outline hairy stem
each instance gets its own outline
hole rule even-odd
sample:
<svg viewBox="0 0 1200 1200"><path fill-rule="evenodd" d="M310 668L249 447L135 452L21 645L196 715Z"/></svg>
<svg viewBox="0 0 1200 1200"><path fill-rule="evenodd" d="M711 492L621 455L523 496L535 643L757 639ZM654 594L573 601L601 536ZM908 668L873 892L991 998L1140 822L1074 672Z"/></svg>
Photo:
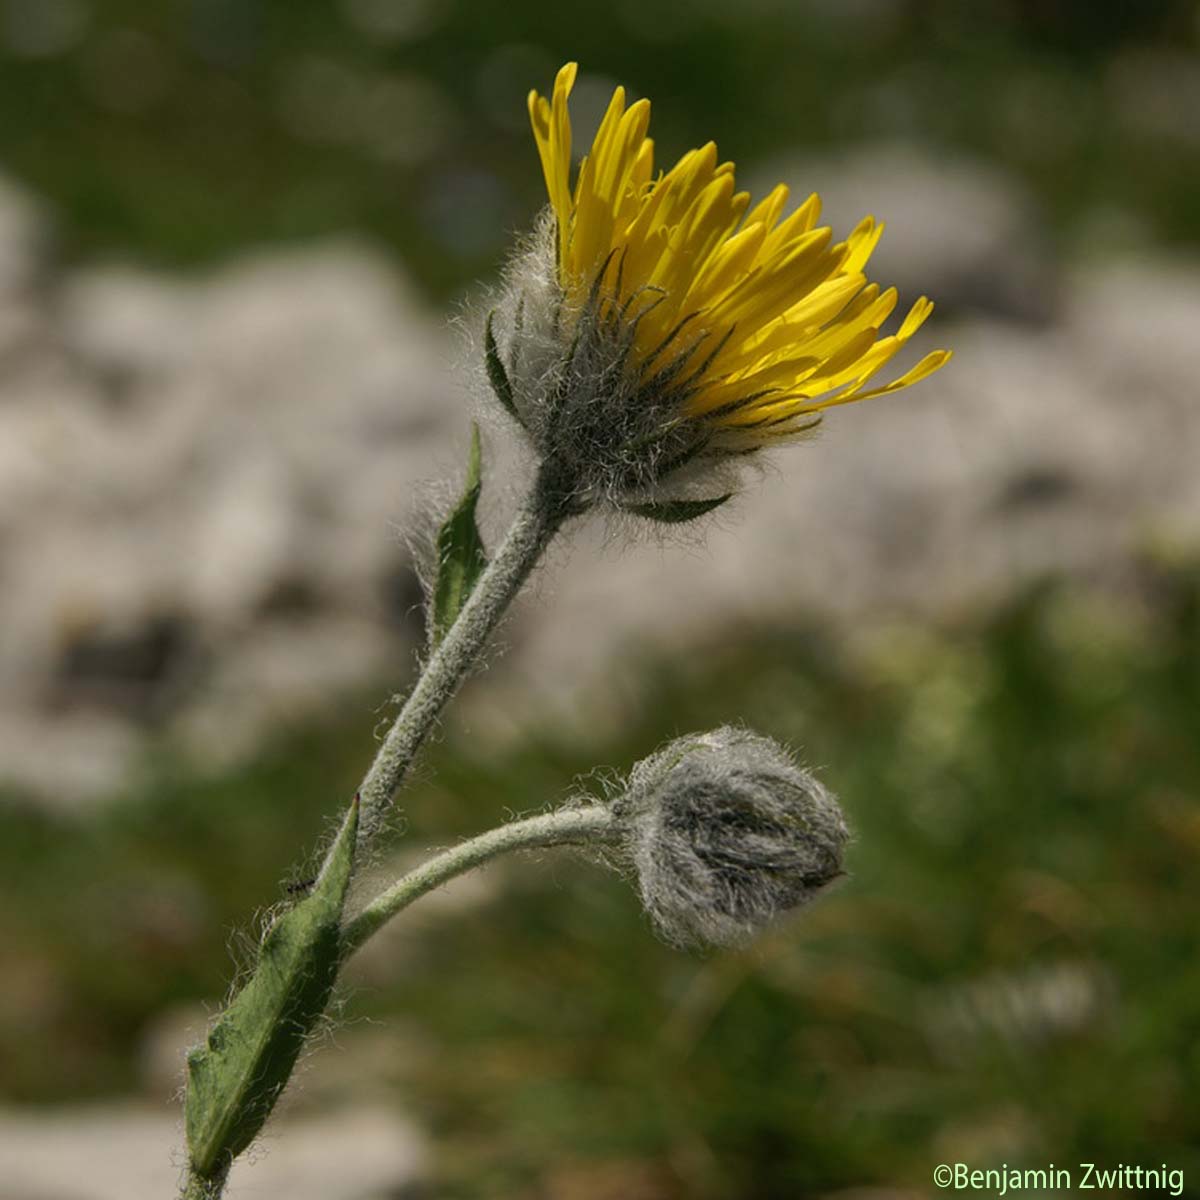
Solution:
<svg viewBox="0 0 1200 1200"><path fill-rule="evenodd" d="M353 953L385 923L417 899L451 879L502 854L517 850L568 844L587 844L608 841L614 837L614 822L609 809L598 803L583 807L564 809L499 826L435 856L393 884L342 928L343 959Z"/></svg>
<svg viewBox="0 0 1200 1200"><path fill-rule="evenodd" d="M508 532L453 623L425 665L359 788L357 845L360 849L379 829L396 792L445 705L478 662L486 642L566 518L581 509L571 501L571 489L559 471L544 465ZM599 821L534 819L496 831L437 858L382 895L352 923L348 953L395 912L443 880L502 851L522 845L550 845L599 835ZM180 1200L219 1200L224 1188L226 1170L216 1175L202 1175L190 1163Z"/></svg>
<svg viewBox="0 0 1200 1200"><path fill-rule="evenodd" d="M205 1178L199 1175L189 1164L186 1177L183 1184L179 1200L219 1200L223 1193L228 1172L228 1168L215 1177Z"/></svg>
<svg viewBox="0 0 1200 1200"><path fill-rule="evenodd" d="M570 511L543 470L488 567L482 573L453 625L430 657L359 787L361 814L359 838L360 845L371 839L378 831L395 794L441 712L466 676L475 668L485 644Z"/></svg>

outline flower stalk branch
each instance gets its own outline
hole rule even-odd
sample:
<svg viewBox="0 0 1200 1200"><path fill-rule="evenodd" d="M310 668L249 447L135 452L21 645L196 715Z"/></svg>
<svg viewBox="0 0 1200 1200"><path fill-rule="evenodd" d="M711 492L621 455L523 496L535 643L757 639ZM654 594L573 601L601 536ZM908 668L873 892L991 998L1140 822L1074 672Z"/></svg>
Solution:
<svg viewBox="0 0 1200 1200"><path fill-rule="evenodd" d="M342 928L342 960L351 955L389 920L424 895L452 879L503 854L515 851L564 845L600 844L613 840L618 835L611 810L599 803L567 808L499 826L440 853L404 876L380 895Z"/></svg>

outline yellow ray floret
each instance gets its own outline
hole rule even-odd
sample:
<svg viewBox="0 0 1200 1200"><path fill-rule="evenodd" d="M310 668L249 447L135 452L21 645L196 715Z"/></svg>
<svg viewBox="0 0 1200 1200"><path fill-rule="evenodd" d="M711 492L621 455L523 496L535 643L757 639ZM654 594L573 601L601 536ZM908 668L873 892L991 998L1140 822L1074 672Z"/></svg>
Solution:
<svg viewBox="0 0 1200 1200"><path fill-rule="evenodd" d="M817 227L821 201L814 194L785 218L788 189L781 184L752 209L748 193L735 191L733 163L720 163L714 143L686 153L670 170L654 175L653 142L646 136L650 104L645 99L626 107L624 89L618 87L571 187L571 130L567 103L578 68L571 62L559 70L550 100L530 92L529 113L556 222L559 284L569 298L582 302L599 279L631 321L636 318L633 359L646 371L700 345L694 361L702 369L689 382L683 417L705 418L727 429L784 436L827 407L894 392L932 374L950 358L950 351L935 350L893 382L868 389L869 382L911 339L934 308L925 296L917 300L894 335L881 336L881 327L896 305L895 289L882 292L863 273L884 226L867 216L844 242L833 243L830 229Z"/></svg>

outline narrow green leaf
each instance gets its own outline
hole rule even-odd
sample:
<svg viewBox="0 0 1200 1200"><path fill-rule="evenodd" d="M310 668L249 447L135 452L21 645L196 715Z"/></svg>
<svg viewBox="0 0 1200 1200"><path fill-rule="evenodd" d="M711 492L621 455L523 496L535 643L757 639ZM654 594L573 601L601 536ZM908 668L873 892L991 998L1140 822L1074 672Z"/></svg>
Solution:
<svg viewBox="0 0 1200 1200"><path fill-rule="evenodd" d="M191 1167L202 1178L218 1177L257 1135L287 1083L303 1045L325 1009L337 975L339 963L339 925L354 858L359 806L356 796L312 892L273 923L263 941L256 969L210 1032L206 1043L188 1055L185 1123Z"/></svg>
<svg viewBox="0 0 1200 1200"><path fill-rule="evenodd" d="M733 492L715 498L699 500L675 500L622 506L625 511L662 523L672 524L685 523L696 519L712 511L730 499Z"/></svg>
<svg viewBox="0 0 1200 1200"><path fill-rule="evenodd" d="M494 309L488 316L485 329L485 354L488 379L494 393L509 413L519 424L524 425L517 408L509 378L499 352L493 328L495 313Z"/></svg>
<svg viewBox="0 0 1200 1200"><path fill-rule="evenodd" d="M437 536L438 568L432 596L431 635L432 646L436 646L454 622L487 564L487 558L475 516L481 488L481 450L478 426L473 428L464 492L458 503L442 525Z"/></svg>

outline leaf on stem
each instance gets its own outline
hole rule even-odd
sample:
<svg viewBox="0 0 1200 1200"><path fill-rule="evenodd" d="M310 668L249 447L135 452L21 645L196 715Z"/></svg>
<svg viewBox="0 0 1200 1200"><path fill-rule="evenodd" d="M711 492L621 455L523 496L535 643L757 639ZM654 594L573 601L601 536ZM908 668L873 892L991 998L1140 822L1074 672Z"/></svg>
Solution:
<svg viewBox="0 0 1200 1200"><path fill-rule="evenodd" d="M205 1044L188 1054L185 1117L187 1143L192 1169L199 1178L218 1178L258 1134L287 1083L305 1041L321 1017L337 976L340 959L340 921L355 854L359 803L356 797L310 895L275 921L264 938L255 970L211 1030Z"/></svg>
<svg viewBox="0 0 1200 1200"><path fill-rule="evenodd" d="M475 515L481 488L481 447L478 427L474 426L463 495L440 528L437 537L438 564L431 605L431 644L436 647L454 622L487 564L487 558Z"/></svg>

